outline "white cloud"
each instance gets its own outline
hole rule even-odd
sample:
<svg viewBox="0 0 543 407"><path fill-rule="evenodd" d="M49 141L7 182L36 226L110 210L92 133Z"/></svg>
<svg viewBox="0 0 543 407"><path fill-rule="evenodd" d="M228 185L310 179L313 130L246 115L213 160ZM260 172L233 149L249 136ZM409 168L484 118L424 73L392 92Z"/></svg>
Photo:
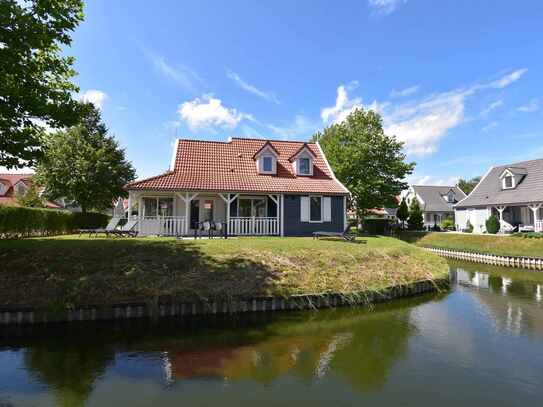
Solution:
<svg viewBox="0 0 543 407"><path fill-rule="evenodd" d="M279 126L268 124L267 126L271 131L285 139L300 136L310 136L320 127L320 123L312 121L305 116L301 115L296 115L292 123L290 123L284 126Z"/></svg>
<svg viewBox="0 0 543 407"><path fill-rule="evenodd" d="M94 104L97 108L101 109L102 108L104 103L108 97L106 93L100 90L92 89L85 91L80 97L80 100L85 103L90 103Z"/></svg>
<svg viewBox="0 0 543 407"><path fill-rule="evenodd" d="M446 178L427 175L421 176L414 175L408 178L408 183L411 185L423 185L446 186L453 186L457 184L460 178L459 176L445 177Z"/></svg>
<svg viewBox="0 0 543 407"><path fill-rule="evenodd" d="M267 101L275 103L280 104L278 99L273 92L265 91L260 90L255 86L246 82L236 73L230 70L227 70L227 77L235 82L238 86L244 90L257 96Z"/></svg>
<svg viewBox="0 0 543 407"><path fill-rule="evenodd" d="M166 61L164 57L147 52L145 53L152 63L156 70L166 77L173 80L183 87L191 91L194 91L198 88L204 86L204 80L195 72L186 66L180 65L175 67Z"/></svg>
<svg viewBox="0 0 543 407"><path fill-rule="evenodd" d="M521 69L518 69L504 76L503 77L488 84L489 87L498 88L504 88L515 82L521 78L527 71L526 67Z"/></svg>
<svg viewBox="0 0 543 407"><path fill-rule="evenodd" d="M497 127L498 127L498 122L494 121L481 128L483 132L488 132L493 129Z"/></svg>
<svg viewBox="0 0 543 407"><path fill-rule="evenodd" d="M490 112L498 108L503 106L504 104L503 100L498 100L494 102L493 102L486 107L486 108L481 111L481 115L484 116L488 115Z"/></svg>
<svg viewBox="0 0 543 407"><path fill-rule="evenodd" d="M418 92L420 88L418 85L416 85L401 90L397 90L393 89L390 93L390 97L393 98L397 98L409 96L414 94Z"/></svg>
<svg viewBox="0 0 543 407"><path fill-rule="evenodd" d="M361 97L349 97L348 89L345 85L338 86L335 106L322 108L321 117L325 124L342 122L356 107L374 110L382 115L383 119L385 132L390 135L394 135L401 141L405 143L405 151L409 154L420 156L432 154L438 150L440 141L451 130L465 122L466 100L479 92L487 91L494 88L503 88L518 80L527 70L519 69L505 75L499 79L490 82L476 83L466 87L461 87L445 92L432 94L422 98L393 104L387 101L383 102L375 101L369 105L363 105Z"/></svg>
<svg viewBox="0 0 543 407"><path fill-rule="evenodd" d="M401 4L407 3L407 0L368 0L369 5L377 12L383 14L390 14L396 10Z"/></svg>
<svg viewBox="0 0 543 407"><path fill-rule="evenodd" d="M541 108L540 107L538 99L534 98L529 101L526 105L519 106L516 110L521 112L525 112L528 113L537 111Z"/></svg>
<svg viewBox="0 0 543 407"><path fill-rule="evenodd" d="M179 107L178 112L182 120L186 122L188 126L191 130L208 129L215 127L228 128L232 129L238 125L240 121L246 118L250 118L250 115L238 111L234 108L229 108L223 105L221 100L213 97L212 95L205 95L201 98L196 98L193 100L182 103Z"/></svg>

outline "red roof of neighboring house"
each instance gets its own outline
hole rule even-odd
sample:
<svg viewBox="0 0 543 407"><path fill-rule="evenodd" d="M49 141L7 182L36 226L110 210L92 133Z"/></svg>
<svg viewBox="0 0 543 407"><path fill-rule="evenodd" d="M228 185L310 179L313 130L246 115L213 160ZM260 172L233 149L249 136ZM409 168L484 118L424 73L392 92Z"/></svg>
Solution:
<svg viewBox="0 0 543 407"><path fill-rule="evenodd" d="M14 186L21 180L27 187L31 187L33 174L29 173L24 174L6 173L2 173L0 176L0 182L6 186L6 191L2 194L0 194L0 205L4 205L19 206L16 195L15 196ZM45 205L48 208L56 209L60 209L63 207L53 202L47 201L46 200Z"/></svg>
<svg viewBox="0 0 543 407"><path fill-rule="evenodd" d="M348 192L334 176L318 144L314 143L238 138L233 138L228 142L185 140L178 140L173 169L164 174L127 184L126 188L130 190L182 190L203 191L288 193L310 193L347 194ZM277 152L277 174L267 175L258 173L254 156L268 142ZM306 145L315 155L313 176L296 176L290 158Z"/></svg>

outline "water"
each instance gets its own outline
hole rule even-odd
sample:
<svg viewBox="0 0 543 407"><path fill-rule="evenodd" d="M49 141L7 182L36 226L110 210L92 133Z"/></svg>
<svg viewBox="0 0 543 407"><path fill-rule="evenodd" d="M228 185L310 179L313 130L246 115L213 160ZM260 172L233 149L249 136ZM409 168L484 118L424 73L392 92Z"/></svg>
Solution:
<svg viewBox="0 0 543 407"><path fill-rule="evenodd" d="M372 310L354 309L244 316L183 323L174 320L155 323L141 321L119 324L75 324L48 328L0 329L0 406L247 406L342 406L365 405L394 406L457 406L463 404L486 406L540 405L543 389L543 275L464 263L450 263L455 285L449 293L396 302Z"/></svg>

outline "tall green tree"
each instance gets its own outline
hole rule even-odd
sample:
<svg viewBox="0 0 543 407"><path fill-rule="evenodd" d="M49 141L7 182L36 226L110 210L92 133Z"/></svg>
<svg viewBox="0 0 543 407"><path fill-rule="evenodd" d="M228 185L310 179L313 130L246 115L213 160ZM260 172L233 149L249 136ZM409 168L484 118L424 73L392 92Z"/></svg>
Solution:
<svg viewBox="0 0 543 407"><path fill-rule="evenodd" d="M392 207L397 204L395 198L408 186L404 180L406 176L412 173L415 163L405 163L406 156L403 152L403 143L399 142L394 136L389 136L384 133L381 116L374 112L356 108L342 123L334 124L315 134L312 139L319 142L336 176L351 192L358 217L362 218L368 209L383 207Z"/></svg>
<svg viewBox="0 0 543 407"><path fill-rule="evenodd" d="M83 107L85 112L82 121L78 125L51 135L44 147L44 156L37 167L36 178L40 185L44 187L46 196L55 199L63 197L76 202L81 206L83 213L92 210L102 210L111 208L113 200L120 196L127 196L122 186L135 179L136 173L131 163L126 160L124 150L120 148L114 138L107 134L107 128L101 120L100 112L89 103Z"/></svg>
<svg viewBox="0 0 543 407"><path fill-rule="evenodd" d="M406 202L404 198L403 198L400 204L396 213L396 217L402 222L402 226L406 225L405 224L405 220L406 222L409 217L409 209Z"/></svg>
<svg viewBox="0 0 543 407"><path fill-rule="evenodd" d="M40 195L36 183L32 182L28 189L23 194L17 193L16 196L17 202L22 206L27 207L31 207L40 208L45 206L44 201Z"/></svg>
<svg viewBox="0 0 543 407"><path fill-rule="evenodd" d="M468 195L469 195L476 185L480 182L481 178L480 176L476 177L475 177L468 180L460 179L458 182L457 186L464 192Z"/></svg>
<svg viewBox="0 0 543 407"><path fill-rule="evenodd" d="M424 224L423 213L419 202L417 198L414 198L411 203L409 210L408 227L411 230L421 230L424 228Z"/></svg>
<svg viewBox="0 0 543 407"><path fill-rule="evenodd" d="M30 1L0 0L0 165L10 168L34 165L41 152L44 124L53 127L65 127L75 123L79 115L78 104L71 96L79 90L70 80L76 73L72 68L75 58L61 55L61 48L71 45L71 33L83 19L83 2L79 0L36 0Z"/></svg>

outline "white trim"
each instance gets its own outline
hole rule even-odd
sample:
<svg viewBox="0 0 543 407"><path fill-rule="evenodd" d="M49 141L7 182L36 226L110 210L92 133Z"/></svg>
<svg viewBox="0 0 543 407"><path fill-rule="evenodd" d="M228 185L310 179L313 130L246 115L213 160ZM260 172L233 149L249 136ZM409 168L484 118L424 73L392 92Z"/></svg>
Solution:
<svg viewBox="0 0 543 407"><path fill-rule="evenodd" d="M172 154L170 165L170 171L174 171L175 169L175 165L176 161L177 153L178 148L180 139L176 138Z"/></svg>
<svg viewBox="0 0 543 407"><path fill-rule="evenodd" d="M320 145L318 141L315 142L315 143L325 163L325 164L331 175L333 180L337 182L344 190L344 191L350 195L351 195L349 190L344 186L344 184L339 181L336 177Z"/></svg>
<svg viewBox="0 0 543 407"><path fill-rule="evenodd" d="M344 214L343 221L343 230L345 230L346 229L348 224L347 215L347 201L346 196L343 196L343 210Z"/></svg>
<svg viewBox="0 0 543 407"><path fill-rule="evenodd" d="M280 224L280 234L283 238L284 234L284 194L281 194L280 197L280 211L281 215Z"/></svg>
<svg viewBox="0 0 543 407"><path fill-rule="evenodd" d="M454 205L453 204L453 209L457 207L459 205L471 195L481 184L488 176L490 173L495 167L493 166L491 166L481 179L479 182L467 196ZM479 206L483 206L485 205L481 205Z"/></svg>
<svg viewBox="0 0 543 407"><path fill-rule="evenodd" d="M308 196L309 200L309 223L324 223L324 214L323 212L324 208L323 201L324 197L321 195L310 195ZM320 220L311 220L311 198L316 198L314 197L320 198L320 211L321 213Z"/></svg>

